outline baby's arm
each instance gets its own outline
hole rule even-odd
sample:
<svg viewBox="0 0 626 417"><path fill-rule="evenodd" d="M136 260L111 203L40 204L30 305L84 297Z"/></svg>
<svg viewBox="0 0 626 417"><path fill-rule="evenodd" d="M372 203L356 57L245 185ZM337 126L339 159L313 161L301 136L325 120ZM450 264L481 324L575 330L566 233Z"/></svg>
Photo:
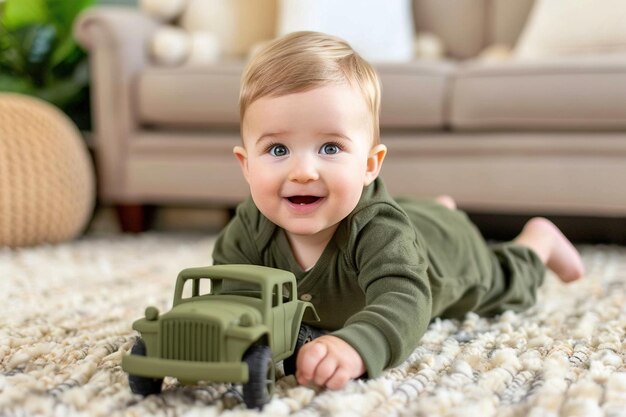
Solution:
<svg viewBox="0 0 626 417"><path fill-rule="evenodd" d="M364 374L366 370L363 360L357 351L349 344L336 336L324 335L302 346L297 357L297 369L296 378L299 384L306 384L313 382L320 386L324 386L330 389L341 389L351 379L357 378Z"/></svg>

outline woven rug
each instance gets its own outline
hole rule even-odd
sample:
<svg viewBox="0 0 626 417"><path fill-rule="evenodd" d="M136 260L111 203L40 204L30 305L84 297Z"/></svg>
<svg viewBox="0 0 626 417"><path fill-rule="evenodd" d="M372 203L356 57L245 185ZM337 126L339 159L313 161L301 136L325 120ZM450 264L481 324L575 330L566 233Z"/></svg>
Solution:
<svg viewBox="0 0 626 417"><path fill-rule="evenodd" d="M522 314L509 313L488 320L469 313L463 321L434 320L419 346L401 366L387 371L378 379L352 382L343 390L331 392L297 385L292 377L279 378L276 395L260 414L267 416L503 416L626 416L626 248L589 246L581 247L588 273L584 280L565 286L548 274L536 307ZM164 311L169 310L176 275L182 268L209 264L213 239L195 235L148 234L139 237L93 236L65 244L16 250L0 249L0 415L107 416L250 416L258 414L242 407L237 387L224 384L181 386L175 379L166 379L163 394L143 399L130 393L125 373L120 368L121 358L133 343L132 321L142 316L145 306L152 304Z"/></svg>

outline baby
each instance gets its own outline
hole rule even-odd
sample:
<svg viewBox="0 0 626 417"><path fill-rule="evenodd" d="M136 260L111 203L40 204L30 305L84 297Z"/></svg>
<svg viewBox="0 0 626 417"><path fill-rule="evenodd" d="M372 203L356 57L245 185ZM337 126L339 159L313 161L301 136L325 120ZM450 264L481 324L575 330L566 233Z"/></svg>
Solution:
<svg viewBox="0 0 626 417"><path fill-rule="evenodd" d="M322 321L314 324L328 332L303 346L298 353L296 378L299 384L313 383L333 389L341 388L350 380L364 375L375 377L386 368L399 364L414 350L433 317L459 318L471 311L490 316L510 309L519 311L533 305L547 266L566 282L580 278L584 269L577 250L550 221L542 218L531 219L513 242L489 246L450 197L444 196L431 200L394 199L389 196L379 175L387 150L379 138L380 85L376 72L344 40L317 32L296 32L273 41L252 58L243 74L240 99L242 145L233 148L252 196L238 207L236 215L220 235L213 253L214 264L256 264L292 271L298 280L299 298L312 301Z"/></svg>

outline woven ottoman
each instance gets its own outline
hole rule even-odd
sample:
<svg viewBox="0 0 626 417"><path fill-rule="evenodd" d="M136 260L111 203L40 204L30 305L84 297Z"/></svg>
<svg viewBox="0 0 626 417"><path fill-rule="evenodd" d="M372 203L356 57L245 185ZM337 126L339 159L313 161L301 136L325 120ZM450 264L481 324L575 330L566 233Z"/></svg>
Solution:
<svg viewBox="0 0 626 417"><path fill-rule="evenodd" d="M80 133L70 119L58 109L46 102L32 97L15 94L0 94L0 246L16 247L59 242L74 238L83 231L92 214L95 201L95 180L92 162Z"/></svg>

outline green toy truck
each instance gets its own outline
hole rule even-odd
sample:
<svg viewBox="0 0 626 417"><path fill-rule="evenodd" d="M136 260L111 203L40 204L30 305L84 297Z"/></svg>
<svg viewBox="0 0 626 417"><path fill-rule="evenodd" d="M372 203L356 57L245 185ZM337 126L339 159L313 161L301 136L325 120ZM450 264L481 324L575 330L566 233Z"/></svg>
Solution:
<svg viewBox="0 0 626 417"><path fill-rule="evenodd" d="M295 372L295 356L300 346L315 337L308 326L301 327L301 321L320 321L312 304L298 299L296 279L292 273L276 269L250 265L220 265L185 269L178 274L172 309L163 315L154 307L145 308L145 317L134 322L132 328L140 333L129 355L123 356L122 367L129 375L129 384L134 393L145 395L160 393L164 376L176 377L181 383L192 384L202 381L243 383L243 401L248 408L261 408L272 396L275 383L275 370L274 363L285 359L286 374Z"/></svg>

